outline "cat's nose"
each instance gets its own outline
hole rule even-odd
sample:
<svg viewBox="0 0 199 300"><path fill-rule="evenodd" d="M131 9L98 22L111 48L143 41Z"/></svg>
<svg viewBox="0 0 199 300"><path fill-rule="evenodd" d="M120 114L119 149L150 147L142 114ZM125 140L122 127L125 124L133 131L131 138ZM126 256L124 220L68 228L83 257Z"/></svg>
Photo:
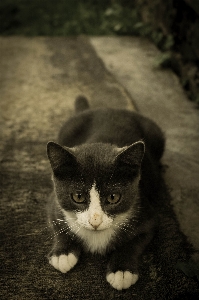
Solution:
<svg viewBox="0 0 199 300"><path fill-rule="evenodd" d="M94 213L91 217L89 221L89 222L94 229L97 230L97 229L102 222L102 216L100 214Z"/></svg>

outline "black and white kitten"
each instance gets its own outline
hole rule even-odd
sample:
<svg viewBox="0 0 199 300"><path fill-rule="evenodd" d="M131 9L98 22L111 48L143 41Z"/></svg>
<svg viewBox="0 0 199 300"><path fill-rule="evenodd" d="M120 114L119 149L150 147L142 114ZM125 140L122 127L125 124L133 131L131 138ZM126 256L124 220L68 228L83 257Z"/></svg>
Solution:
<svg viewBox="0 0 199 300"><path fill-rule="evenodd" d="M63 273L67 272L77 264L81 251L88 251L92 253L105 254L109 255L106 278L112 287L119 290L128 288L138 280L138 261L145 248L152 238L155 226L155 220L153 211L150 205L157 190L159 178L159 161L164 151L164 137L158 126L153 122L135 112L107 108L95 109L89 109L88 101L83 97L78 97L76 101L76 114L67 121L62 128L59 135L58 144L50 141L47 146L47 152L53 173L54 191L50 198L49 218L54 230L54 244L49 256L49 261L52 266Z"/></svg>

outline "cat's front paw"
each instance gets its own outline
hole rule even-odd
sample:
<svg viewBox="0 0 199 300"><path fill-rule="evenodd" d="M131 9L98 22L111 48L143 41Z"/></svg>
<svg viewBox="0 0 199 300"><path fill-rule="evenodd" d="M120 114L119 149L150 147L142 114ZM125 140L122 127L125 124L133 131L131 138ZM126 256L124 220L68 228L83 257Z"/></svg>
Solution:
<svg viewBox="0 0 199 300"><path fill-rule="evenodd" d="M76 264L78 260L78 258L72 253L67 254L69 255L62 254L59 256L52 255L49 259L49 263L56 269L63 273L65 273L71 270Z"/></svg>
<svg viewBox="0 0 199 300"><path fill-rule="evenodd" d="M118 290L126 289L137 282L139 276L137 275L139 274L134 274L128 271L118 271L114 273L111 273L107 274L106 278L108 282L109 282L112 287Z"/></svg>

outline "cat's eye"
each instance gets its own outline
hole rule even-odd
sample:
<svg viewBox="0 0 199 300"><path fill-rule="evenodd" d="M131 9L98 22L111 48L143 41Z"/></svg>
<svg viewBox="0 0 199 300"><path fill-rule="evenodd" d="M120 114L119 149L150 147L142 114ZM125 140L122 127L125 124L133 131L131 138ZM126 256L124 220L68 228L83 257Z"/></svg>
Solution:
<svg viewBox="0 0 199 300"><path fill-rule="evenodd" d="M110 194L107 198L107 200L109 204L115 204L119 202L121 197L121 195L119 194Z"/></svg>
<svg viewBox="0 0 199 300"><path fill-rule="evenodd" d="M77 203L81 203L85 202L85 196L83 194L79 193L72 193L71 196L72 200Z"/></svg>

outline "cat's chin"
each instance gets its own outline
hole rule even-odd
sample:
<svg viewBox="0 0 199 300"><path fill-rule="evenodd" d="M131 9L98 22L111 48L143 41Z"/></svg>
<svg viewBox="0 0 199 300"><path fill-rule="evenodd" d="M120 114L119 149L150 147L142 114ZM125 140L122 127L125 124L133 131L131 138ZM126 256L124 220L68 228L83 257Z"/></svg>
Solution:
<svg viewBox="0 0 199 300"><path fill-rule="evenodd" d="M99 230L84 228L86 227L81 227L77 234L82 241L85 247L85 250L90 252L93 253L105 254L108 246L109 246L110 242L115 235L115 232L112 227L107 228L102 230L98 229Z"/></svg>

